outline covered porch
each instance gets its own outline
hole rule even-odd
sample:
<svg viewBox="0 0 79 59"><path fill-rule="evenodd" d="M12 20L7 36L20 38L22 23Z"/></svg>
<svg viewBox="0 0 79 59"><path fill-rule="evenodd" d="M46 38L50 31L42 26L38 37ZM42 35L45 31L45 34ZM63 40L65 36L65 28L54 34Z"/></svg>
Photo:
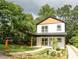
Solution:
<svg viewBox="0 0 79 59"><path fill-rule="evenodd" d="M31 42L34 44L36 44L32 46L41 47L54 48L59 48L64 49L65 47L65 37L66 33L61 33L63 34L59 33L60 34L56 33L51 33L45 34L47 33L43 34L45 33L38 33L40 34L37 33L33 35L33 39L32 40L35 40ZM34 38L35 38L36 39L34 39Z"/></svg>

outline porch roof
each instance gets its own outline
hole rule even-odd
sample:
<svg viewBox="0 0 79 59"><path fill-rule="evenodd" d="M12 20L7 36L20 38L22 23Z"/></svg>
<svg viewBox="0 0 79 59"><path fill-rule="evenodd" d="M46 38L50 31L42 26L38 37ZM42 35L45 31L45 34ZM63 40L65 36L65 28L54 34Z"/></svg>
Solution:
<svg viewBox="0 0 79 59"><path fill-rule="evenodd" d="M33 35L38 36L66 36L68 34L66 32L62 32L60 33L36 33Z"/></svg>

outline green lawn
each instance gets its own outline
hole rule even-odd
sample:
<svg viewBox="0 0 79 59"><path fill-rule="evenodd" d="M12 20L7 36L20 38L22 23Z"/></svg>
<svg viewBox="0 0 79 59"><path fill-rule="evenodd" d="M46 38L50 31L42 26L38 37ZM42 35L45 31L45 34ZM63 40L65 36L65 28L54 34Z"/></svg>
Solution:
<svg viewBox="0 0 79 59"><path fill-rule="evenodd" d="M32 50L39 49L37 48L27 46L15 45L9 45L8 48L9 52L20 52ZM0 51L5 51L6 50L4 45L2 44L0 44Z"/></svg>
<svg viewBox="0 0 79 59"><path fill-rule="evenodd" d="M38 53L38 54L30 56L27 56L24 54L25 55L24 58L25 59L67 59L67 49L66 49L62 51L64 51L64 52L62 56L60 56L60 54L53 55L49 54L49 55L46 53L41 53L40 51L41 54ZM28 51L32 50L30 51L37 49L39 48L37 48L31 47L18 45L9 45L8 47L10 52L17 52ZM4 45L0 44L0 51L5 51ZM21 55L19 58L15 57L17 58L15 59L23 59ZM45 50L44 49L44 51L45 51ZM43 52L43 51L42 50L42 52ZM61 53L62 53L62 52L61 51Z"/></svg>

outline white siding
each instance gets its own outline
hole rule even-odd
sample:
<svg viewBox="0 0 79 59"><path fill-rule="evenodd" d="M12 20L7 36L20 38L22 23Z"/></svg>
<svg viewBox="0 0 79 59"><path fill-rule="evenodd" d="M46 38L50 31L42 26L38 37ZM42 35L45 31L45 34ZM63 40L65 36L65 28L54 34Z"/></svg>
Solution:
<svg viewBox="0 0 79 59"><path fill-rule="evenodd" d="M44 25L41 24L37 25L37 33L42 33L41 28L43 26L48 26L48 33L52 33L61 32L65 32L65 23L60 22L62 23L50 24L42 24ZM61 31L57 31L57 25L61 25Z"/></svg>

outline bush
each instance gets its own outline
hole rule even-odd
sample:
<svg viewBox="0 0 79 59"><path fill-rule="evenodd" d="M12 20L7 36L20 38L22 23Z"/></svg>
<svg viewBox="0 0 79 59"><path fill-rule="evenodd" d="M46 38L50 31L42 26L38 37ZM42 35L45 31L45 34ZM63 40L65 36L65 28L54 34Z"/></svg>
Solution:
<svg viewBox="0 0 79 59"><path fill-rule="evenodd" d="M65 51L67 50L63 49L61 51L62 54L65 54Z"/></svg>
<svg viewBox="0 0 79 59"><path fill-rule="evenodd" d="M74 37L72 37L69 42L73 45L78 48L78 37L76 36Z"/></svg>
<svg viewBox="0 0 79 59"><path fill-rule="evenodd" d="M54 51L49 55L53 56L56 56L56 51Z"/></svg>
<svg viewBox="0 0 79 59"><path fill-rule="evenodd" d="M57 52L58 51L62 50L60 48L56 48Z"/></svg>

